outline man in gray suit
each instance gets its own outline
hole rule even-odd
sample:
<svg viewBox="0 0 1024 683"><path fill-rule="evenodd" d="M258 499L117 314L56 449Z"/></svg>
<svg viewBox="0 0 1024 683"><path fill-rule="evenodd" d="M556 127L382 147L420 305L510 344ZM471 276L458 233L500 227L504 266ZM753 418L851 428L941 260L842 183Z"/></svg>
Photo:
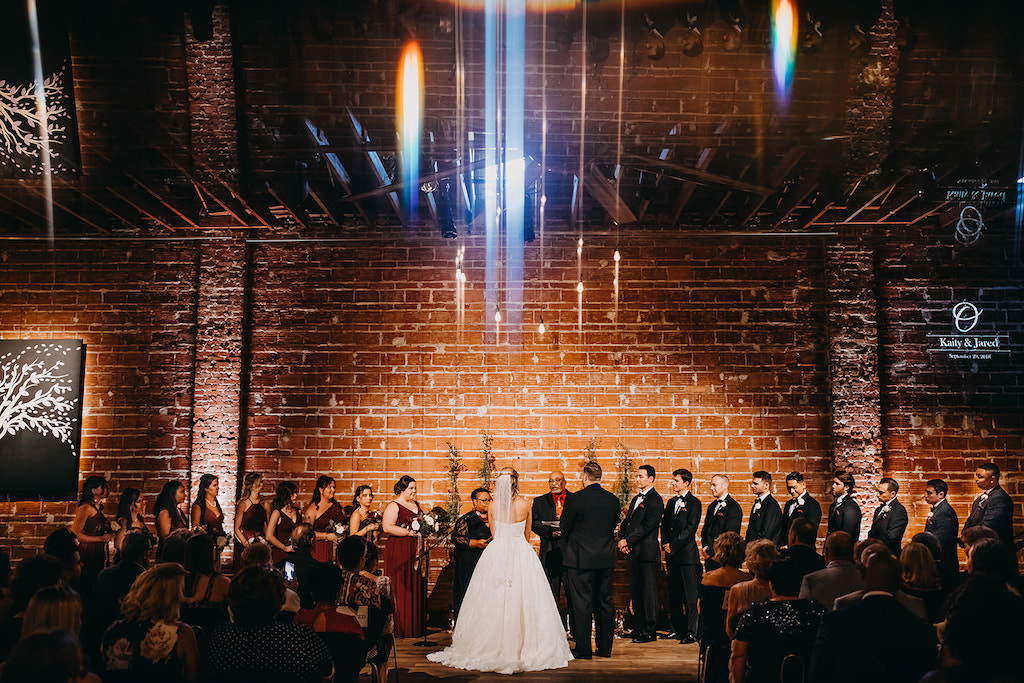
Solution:
<svg viewBox="0 0 1024 683"><path fill-rule="evenodd" d="M861 589L862 585L861 575L853 561L854 540L849 533L842 531L833 531L826 539L824 547L826 567L806 575L803 580L799 595L800 599L813 599L829 610L833 609L835 599Z"/></svg>

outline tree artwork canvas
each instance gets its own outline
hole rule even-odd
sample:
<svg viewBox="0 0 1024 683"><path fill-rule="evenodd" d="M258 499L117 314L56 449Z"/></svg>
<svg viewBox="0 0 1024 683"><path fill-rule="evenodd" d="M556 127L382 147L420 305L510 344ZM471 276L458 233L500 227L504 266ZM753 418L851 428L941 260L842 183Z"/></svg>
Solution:
<svg viewBox="0 0 1024 683"><path fill-rule="evenodd" d="M0 500L76 500L80 447L85 346L81 340L0 340Z"/></svg>

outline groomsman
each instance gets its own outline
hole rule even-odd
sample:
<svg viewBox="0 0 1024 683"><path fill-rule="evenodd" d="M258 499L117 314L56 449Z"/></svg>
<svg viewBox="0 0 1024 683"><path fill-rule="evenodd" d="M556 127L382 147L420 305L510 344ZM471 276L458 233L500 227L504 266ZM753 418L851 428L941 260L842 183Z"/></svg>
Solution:
<svg viewBox="0 0 1024 683"><path fill-rule="evenodd" d="M976 485L982 492L973 502L969 516L964 525L963 530L980 525L988 527L995 531L1003 543L1012 549L1014 545L1012 534L1012 498L999 486L1000 472L998 466L991 462L986 462L977 468L975 474Z"/></svg>
<svg viewBox="0 0 1024 683"><path fill-rule="evenodd" d="M860 530L862 515L860 507L852 496L855 484L853 475L848 472L836 471L831 484L831 492L835 499L830 506L827 533L830 534L834 531L840 530L847 531L855 542L860 539Z"/></svg>
<svg viewBox="0 0 1024 683"><path fill-rule="evenodd" d="M633 498L620 528L619 550L628 556L634 617L633 642L645 643L654 641L658 610L656 568L661 559L658 541L658 534L664 511L663 499L655 489L655 469L649 465L640 465L636 477L638 492Z"/></svg>
<svg viewBox="0 0 1024 683"><path fill-rule="evenodd" d="M813 525L814 533L813 537L817 538L818 531L822 515L820 504L807 491L806 483L802 474L795 471L786 476L786 487L791 499L786 502L783 513L784 521L785 535L788 541L788 531L794 520L798 518L804 518Z"/></svg>
<svg viewBox="0 0 1024 683"><path fill-rule="evenodd" d="M535 498L532 504L532 529L540 538L539 557L557 605L563 586L565 592L570 628L573 622L572 609L569 603L569 586L563 562L563 545L562 532L556 523L560 520L566 499L570 495L566 488L566 482L563 472L552 472L549 477L549 492Z"/></svg>
<svg viewBox="0 0 1024 683"><path fill-rule="evenodd" d="M595 626L596 655L610 658L614 637L613 580L615 561L614 530L620 519L621 509L618 497L599 486L603 470L597 462L588 462L583 468L583 489L566 498L560 522L563 539L563 562L567 570L571 595L570 604L575 614L575 648L571 651L575 659L591 659L593 654L591 642L591 629L592 619Z"/></svg>
<svg viewBox="0 0 1024 683"><path fill-rule="evenodd" d="M939 569L944 589L949 590L955 585L959 572L959 563L957 551L958 516L946 499L948 492L948 485L942 479L933 479L926 482L925 500L931 507L925 523L925 531L934 535L938 540L940 547L940 556Z"/></svg>
<svg viewBox="0 0 1024 683"><path fill-rule="evenodd" d="M464 597L479 559L492 537L487 517L491 496L487 488L478 488L471 493L473 509L459 518L453 527L452 540L454 547L453 607L455 616L458 616Z"/></svg>
<svg viewBox="0 0 1024 683"><path fill-rule="evenodd" d="M661 540L666 560L669 611L673 632L666 637L675 637L685 644L696 642L698 626L697 594L701 576L701 567L695 536L701 517L701 502L689 492L693 476L689 470L680 468L674 471L671 486L675 495L666 504L661 527Z"/></svg>
<svg viewBox="0 0 1024 683"><path fill-rule="evenodd" d="M890 477L883 477L876 486L877 496L881 504L875 509L871 528L868 533L868 538L881 540L898 558L901 551L902 539L909 521L908 514L901 502L896 498L899 488L898 482Z"/></svg>
<svg viewBox="0 0 1024 683"><path fill-rule="evenodd" d="M729 481L727 475L719 474L712 477L711 484L712 495L716 497L708 506L701 534L701 555L705 561L705 570L710 571L719 567L719 564L712 559L715 539L721 534L727 531L732 531L739 533L742 522L742 510L740 506L728 493Z"/></svg>
<svg viewBox="0 0 1024 683"><path fill-rule="evenodd" d="M758 539L769 539L781 547L786 541L780 535L783 525L782 509L771 494L771 476L766 470L753 472L750 487L752 492L756 497L749 516L745 540L749 543Z"/></svg>

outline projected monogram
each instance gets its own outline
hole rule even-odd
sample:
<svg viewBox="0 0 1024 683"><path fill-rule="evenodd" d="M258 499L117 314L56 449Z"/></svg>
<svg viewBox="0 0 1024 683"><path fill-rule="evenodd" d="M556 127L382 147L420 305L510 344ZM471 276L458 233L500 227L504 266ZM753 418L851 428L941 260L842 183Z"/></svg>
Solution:
<svg viewBox="0 0 1024 683"><path fill-rule="evenodd" d="M74 383L79 380L65 371L64 357L73 350L69 347L44 342L27 347L17 353L9 352L0 356L0 440L24 430L30 430L44 436L50 436L69 446L74 455L73 427L79 410Z"/></svg>
<svg viewBox="0 0 1024 683"><path fill-rule="evenodd" d="M981 212L973 206L965 206L961 212L956 227L955 234L957 241L965 245L971 245L978 241L985 227Z"/></svg>
<svg viewBox="0 0 1024 683"><path fill-rule="evenodd" d="M978 309L974 304L964 301L957 304L952 310L955 327L961 332L970 332L977 324L984 309Z"/></svg>

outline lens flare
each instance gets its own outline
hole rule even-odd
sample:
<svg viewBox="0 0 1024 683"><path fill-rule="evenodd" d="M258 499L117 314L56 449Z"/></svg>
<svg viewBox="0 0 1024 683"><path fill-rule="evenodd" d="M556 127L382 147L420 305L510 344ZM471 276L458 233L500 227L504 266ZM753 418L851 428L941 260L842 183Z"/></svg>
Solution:
<svg viewBox="0 0 1024 683"><path fill-rule="evenodd" d="M422 114L424 105L423 60L420 48L416 41L410 41L404 46L399 65L398 74L396 116L397 131L402 158L402 178L405 183L406 209L410 217L415 215L419 189L417 181L419 174L419 156Z"/></svg>
<svg viewBox="0 0 1024 683"><path fill-rule="evenodd" d="M783 100L788 100L789 91L792 83L798 32L798 21L796 12L791 0L772 0L772 37L773 67L777 94Z"/></svg>

